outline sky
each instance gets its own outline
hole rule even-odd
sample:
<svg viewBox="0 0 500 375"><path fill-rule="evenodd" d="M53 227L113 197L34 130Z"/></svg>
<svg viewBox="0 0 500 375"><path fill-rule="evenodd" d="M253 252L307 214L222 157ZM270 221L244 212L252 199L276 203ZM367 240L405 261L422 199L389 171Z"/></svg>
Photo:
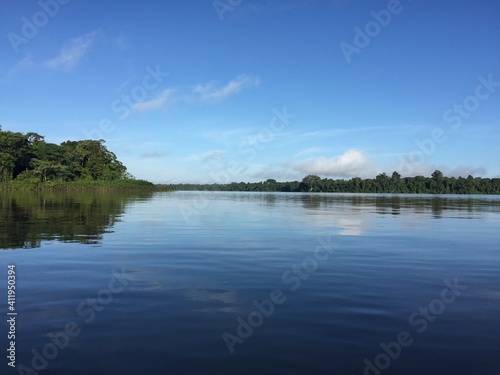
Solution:
<svg viewBox="0 0 500 375"><path fill-rule="evenodd" d="M158 183L214 183L262 181L271 178L281 181L299 180L310 174L332 178L373 178L379 173L429 176L437 168L448 176L500 177L500 2L496 0L398 0L382 1L341 0L160 0L138 1L50 0L28 1L0 0L0 120L3 130L40 133L47 142L60 143L68 140L101 139L135 177Z"/></svg>

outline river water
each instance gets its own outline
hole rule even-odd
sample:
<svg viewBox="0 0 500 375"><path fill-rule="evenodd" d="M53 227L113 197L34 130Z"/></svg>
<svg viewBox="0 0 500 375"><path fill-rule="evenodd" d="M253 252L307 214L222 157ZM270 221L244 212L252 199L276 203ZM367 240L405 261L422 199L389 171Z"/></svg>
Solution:
<svg viewBox="0 0 500 375"><path fill-rule="evenodd" d="M11 360L2 355L2 373L15 374L357 374L500 375L500 196L457 196L222 192L122 193L4 193L0 195L0 303L2 318L0 341L5 355L10 344L7 303L8 265L15 265L16 286L15 315L15 369L7 365Z"/></svg>

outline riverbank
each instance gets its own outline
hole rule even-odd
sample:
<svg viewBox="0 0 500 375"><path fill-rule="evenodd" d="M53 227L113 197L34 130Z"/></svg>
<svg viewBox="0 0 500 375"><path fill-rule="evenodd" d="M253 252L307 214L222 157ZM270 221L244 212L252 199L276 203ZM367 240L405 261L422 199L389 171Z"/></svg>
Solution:
<svg viewBox="0 0 500 375"><path fill-rule="evenodd" d="M14 180L2 183L0 183L0 191L85 191L128 190L167 191L172 190L164 186L159 186L145 180L126 179L120 180L113 180L109 181L105 180L81 180L71 181L53 180L42 182L35 179L31 179L27 180Z"/></svg>

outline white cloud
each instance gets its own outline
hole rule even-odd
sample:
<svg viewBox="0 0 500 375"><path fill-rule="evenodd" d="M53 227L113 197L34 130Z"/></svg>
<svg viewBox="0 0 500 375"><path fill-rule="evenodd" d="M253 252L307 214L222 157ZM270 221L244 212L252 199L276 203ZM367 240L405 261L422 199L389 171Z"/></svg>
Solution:
<svg viewBox="0 0 500 375"><path fill-rule="evenodd" d="M328 158L323 156L296 164L293 169L300 171L305 175L311 174L332 177L372 177L377 174L376 168L374 166L367 155L359 150L352 149L337 157Z"/></svg>
<svg viewBox="0 0 500 375"><path fill-rule="evenodd" d="M65 43L58 56L46 61L44 65L47 67L55 69L59 68L68 69L74 68L91 49L97 36L97 30L82 36L70 39L69 41Z"/></svg>
<svg viewBox="0 0 500 375"><path fill-rule="evenodd" d="M469 175L471 175L475 177L480 177L485 176L487 171L486 169L482 167L462 166L458 166L458 167L449 169L447 168L444 170L445 171L441 170L445 176L452 177L466 177Z"/></svg>
<svg viewBox="0 0 500 375"><path fill-rule="evenodd" d="M111 40L112 44L119 50L125 50L131 48L131 44L129 42L124 36L123 34L119 34L121 35L111 38Z"/></svg>
<svg viewBox="0 0 500 375"><path fill-rule="evenodd" d="M216 87L215 83L211 82L203 85L197 85L186 93L185 88L170 88L163 91L155 97L149 100L138 102L133 105L132 109L136 111L149 111L159 109L173 103L191 103L199 100L206 101L219 101L237 93L247 87L251 87L258 86L260 82L258 78L246 75L240 75L226 84L225 86L220 87ZM119 90L123 89L129 82L125 81L119 88Z"/></svg>
<svg viewBox="0 0 500 375"><path fill-rule="evenodd" d="M9 71L8 76L11 76L17 73L22 71L27 70L35 66L35 64L33 60L33 55L29 54L18 62L13 68Z"/></svg>
<svg viewBox="0 0 500 375"><path fill-rule="evenodd" d="M233 126L232 123L226 125L226 124L218 120L216 124L215 122L209 127L207 126L208 129L201 133L201 136L207 139L212 142L221 143L228 147L231 145L233 146L241 144L242 140L244 136L252 131L252 128L232 128L228 130L220 129L219 126Z"/></svg>
<svg viewBox="0 0 500 375"><path fill-rule="evenodd" d="M154 98L148 101L144 101L135 103L133 109L137 111L149 111L158 109L162 108L168 104L172 99L173 94L175 93L175 89L165 89L161 94Z"/></svg>
<svg viewBox="0 0 500 375"><path fill-rule="evenodd" d="M222 150L212 150L214 151L209 151L204 153L192 154L186 158L186 161L200 161L203 163L209 162L211 161L223 159L225 156L226 152Z"/></svg>
<svg viewBox="0 0 500 375"><path fill-rule="evenodd" d="M182 94L182 89L173 88L167 89L162 92L156 97L148 101L137 102L132 108L134 111L148 111L162 108L171 103L175 100L176 103L183 102L192 102L193 100L212 101L217 101L222 100L235 94L247 87L253 87L259 85L260 81L258 78L246 75L240 75L226 84L226 85L218 88L214 82L201 85L196 85L190 94ZM193 92L197 96L193 97Z"/></svg>
<svg viewBox="0 0 500 375"><path fill-rule="evenodd" d="M210 82L206 84L196 85L193 90L195 94L198 94L203 101L215 101L222 100L241 91L243 88L250 87L257 87L260 83L260 79L257 77L246 75L241 75L230 81L224 86L220 87L216 87L215 82Z"/></svg>
<svg viewBox="0 0 500 375"><path fill-rule="evenodd" d="M397 130L401 132L402 127L386 126L375 126L371 127L359 127L345 128L323 129L313 131L309 131L302 134L302 136L322 138L329 137L337 137L342 136L353 133L373 132L382 131Z"/></svg>
<svg viewBox="0 0 500 375"><path fill-rule="evenodd" d="M307 155L315 154L326 151L324 147L311 147L313 148L308 148L297 153L293 156L295 158Z"/></svg>
<svg viewBox="0 0 500 375"><path fill-rule="evenodd" d="M141 158L161 158L168 155L168 153L164 152L152 151L154 152L146 152L141 154Z"/></svg>
<svg viewBox="0 0 500 375"><path fill-rule="evenodd" d="M36 66L36 65L33 60L33 56L30 54L20 60L10 69L6 75L0 78L0 83L2 83L9 80L10 78L23 71L29 70Z"/></svg>

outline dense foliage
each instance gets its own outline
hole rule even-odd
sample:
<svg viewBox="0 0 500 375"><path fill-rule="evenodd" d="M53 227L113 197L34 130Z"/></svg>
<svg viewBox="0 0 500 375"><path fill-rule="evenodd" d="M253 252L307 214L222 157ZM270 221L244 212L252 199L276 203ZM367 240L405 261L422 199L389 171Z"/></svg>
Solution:
<svg viewBox="0 0 500 375"><path fill-rule="evenodd" d="M16 188L23 187L78 188L92 188L103 187L116 188L154 186L146 181L135 180L126 171L126 167L117 159L116 155L105 147L104 140L65 141L59 145L46 142L43 136L32 132L24 134L19 132L4 131L0 130L0 184L5 187Z"/></svg>
<svg viewBox="0 0 500 375"><path fill-rule="evenodd" d="M278 182L272 178L263 182L249 183L244 182L225 184L207 184L203 185L189 184L168 185L172 190L205 190L283 192L340 192L363 193L406 193L429 194L500 194L500 178L484 178L469 176L465 178L446 177L439 171L435 171L431 177L418 176L412 177L403 177L395 171L390 177L384 173L378 175L373 179L362 179L357 177L348 180L323 178L313 175L306 176L302 181L284 182Z"/></svg>

